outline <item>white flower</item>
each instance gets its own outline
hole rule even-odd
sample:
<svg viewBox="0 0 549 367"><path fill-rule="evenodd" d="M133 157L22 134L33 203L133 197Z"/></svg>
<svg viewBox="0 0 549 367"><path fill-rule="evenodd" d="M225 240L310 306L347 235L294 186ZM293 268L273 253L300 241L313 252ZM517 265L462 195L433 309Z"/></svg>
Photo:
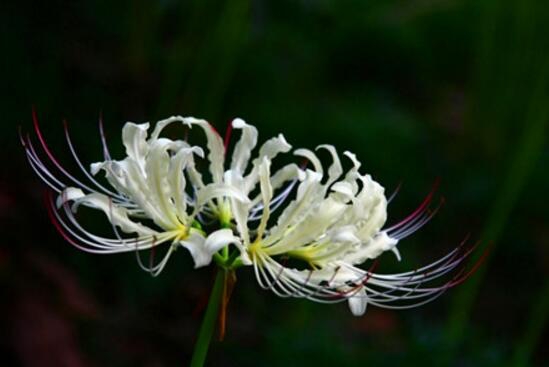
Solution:
<svg viewBox="0 0 549 367"><path fill-rule="evenodd" d="M295 150L294 155L303 157L312 165L312 169L306 169L290 164L271 174L272 161L275 155L265 155L262 147L248 175L242 176L257 141L257 130L241 120L234 120L233 128L242 129L242 135L235 149L231 169L224 173L224 183L241 189L243 195L250 195L259 185L259 191L248 202L229 199L235 225L247 254L244 264L251 260L259 284L282 297L302 297L321 302L336 302L347 300L353 314L362 315L368 303L387 308L406 308L425 303L435 298L456 281L455 279L439 287L424 287L423 284L446 274L460 264L464 257L457 249L432 264L412 272L388 275L379 274L357 267L367 261L375 259L386 251L392 251L400 261L397 243L425 224L434 215L427 210L432 198L431 193L418 209L399 224L383 230L387 215L387 200L382 187L369 176L359 173L360 163L352 153L344 152L353 167L345 173L335 147L321 144L317 149L329 152L333 161L326 173L315 152L304 149ZM275 225L268 225L274 211L291 195L296 196L282 210ZM284 141L284 149L277 149L277 153L290 151Z"/></svg>
<svg viewBox="0 0 549 367"><path fill-rule="evenodd" d="M189 125L203 123L198 120L173 117L159 122L148 137L149 124L126 123L121 134L127 157L119 161L112 160L104 141L105 161L92 164L91 171L93 175L102 169L112 189L105 188L87 172L78 158L66 129L65 133L69 147L76 161L92 185L86 184L69 174L58 162L45 143L34 115L36 132L45 153L64 177L76 186L66 184L52 173L38 155L29 138L23 140L29 162L38 175L58 194L56 205L50 208L53 221L66 239L79 248L89 252L104 254L150 249L164 243L171 244L164 257L156 266L147 269L155 275L162 270L173 251L179 246L185 247L191 254L197 267L208 265L213 255L226 246L240 242L228 228L219 229L206 236L195 219L202 209L215 198L230 197L237 201L249 200L237 190L220 182L205 185L196 183L189 192L184 171L194 172L194 156L203 157L203 150L199 147L192 147L180 139L175 141L159 137L163 129L170 122L179 121ZM103 211L113 226L115 238L102 237L85 230L74 215L80 205Z"/></svg>

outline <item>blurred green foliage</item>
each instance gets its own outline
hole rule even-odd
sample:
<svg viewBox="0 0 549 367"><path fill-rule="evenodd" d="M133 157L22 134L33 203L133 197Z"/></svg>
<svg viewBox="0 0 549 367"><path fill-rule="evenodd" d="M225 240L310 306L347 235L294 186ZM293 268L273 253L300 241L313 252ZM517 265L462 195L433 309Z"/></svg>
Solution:
<svg viewBox="0 0 549 367"><path fill-rule="evenodd" d="M406 264L396 264L391 256L384 257L380 269L416 267L445 253L470 232L473 238L494 244L490 259L466 284L423 308L399 313L370 308L364 318L352 318L344 305L324 306L298 300L283 300L259 289L250 271L242 270L230 305L227 340L212 345L209 363L213 366L375 365L386 366L448 365L453 366L549 366L547 323L549 296L548 220L545 193L549 186L547 133L549 78L549 8L544 1L401 0L369 1L350 0L116 1L58 1L5 1L0 12L3 84L1 142L5 159L0 187L3 240L0 249L0 281L7 300L1 304L1 365L44 366L146 366L185 365L189 359L203 306L213 279L211 269L193 270L188 254L180 250L158 279L138 270L133 255L95 256L75 251L55 233L40 205L43 186L28 168L17 136L18 125L29 131L31 105L36 105L46 136L57 155L70 166L71 160L63 141L62 118L66 118L81 156L90 163L102 159L96 125L101 110L114 157L121 157L120 129L124 121L153 121L176 113L206 118L222 130L235 115L259 127L260 139L282 132L293 145L312 148L324 142L356 153L368 171L390 191L402 181L403 189L390 207L389 222L393 223L417 205L435 178L441 176L446 205L432 223L399 246ZM90 223L104 229L104 222Z"/></svg>

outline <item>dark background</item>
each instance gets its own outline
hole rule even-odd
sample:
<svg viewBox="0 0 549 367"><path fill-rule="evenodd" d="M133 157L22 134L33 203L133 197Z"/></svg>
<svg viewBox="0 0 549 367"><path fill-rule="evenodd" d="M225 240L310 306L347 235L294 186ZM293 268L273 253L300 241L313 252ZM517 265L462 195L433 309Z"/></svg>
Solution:
<svg viewBox="0 0 549 367"><path fill-rule="evenodd" d="M125 121L152 121L175 114L203 116L223 131L228 120L238 115L259 128L261 141L281 131L293 145L313 148L322 142L355 152L366 170L391 191L402 181L402 190L389 209L389 224L404 216L420 202L438 176L443 180L439 192L447 199L443 210L427 227L399 245L405 269L412 269L435 259L459 243L467 233L484 244L494 243L490 257L469 281L426 307L400 312L370 308L364 317L353 318L345 305L326 306L299 300L286 300L259 289L249 268L238 272L238 282L229 307L226 341L211 344L210 366L418 366L549 366L547 319L549 309L547 200L549 151L546 143L549 106L549 8L545 1L402 0L174 1L7 1L0 6L2 90L0 213L2 226L0 253L0 365L5 366L186 366L213 278L212 268L193 270L189 255L180 250L157 279L139 269L132 254L95 256L72 249L55 231L42 204L44 186L27 165L16 130L31 131L31 106L35 104L45 135L55 153L72 168L61 120L67 118L75 143L86 163L102 160L96 121L101 110L114 156L121 159L120 129ZM394 267L393 255L385 255L380 269Z"/></svg>

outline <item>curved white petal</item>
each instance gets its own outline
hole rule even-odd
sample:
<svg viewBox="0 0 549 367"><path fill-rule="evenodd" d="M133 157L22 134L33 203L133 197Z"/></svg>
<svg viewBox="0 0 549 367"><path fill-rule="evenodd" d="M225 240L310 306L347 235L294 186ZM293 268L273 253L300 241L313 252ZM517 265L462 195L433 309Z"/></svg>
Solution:
<svg viewBox="0 0 549 367"><path fill-rule="evenodd" d="M104 162L93 163L91 166L91 174L96 175L102 169L105 173L105 177L111 186L117 191L126 196L130 196L126 188L124 173L124 170L120 167L120 163L116 161L106 161Z"/></svg>
<svg viewBox="0 0 549 367"><path fill-rule="evenodd" d="M244 190L247 194L257 184L258 178L258 173L259 167L264 158L272 161L278 154L283 153L287 153L291 149L291 145L289 145L282 134L280 134L276 137L272 138L268 140L260 147L258 157L252 161L253 166L252 170L245 178L245 183Z"/></svg>
<svg viewBox="0 0 549 367"><path fill-rule="evenodd" d="M147 136L147 132L149 128L149 123L137 124L131 122L127 122L124 126L122 132L122 138L124 147L125 147L127 156L135 160L141 167L144 163L145 156L148 152L148 145L146 141Z"/></svg>
<svg viewBox="0 0 549 367"><path fill-rule="evenodd" d="M361 162L357 159L355 154L349 151L345 151L343 154L349 158L352 161L353 165L353 171L358 171L361 166Z"/></svg>
<svg viewBox="0 0 549 367"><path fill-rule="evenodd" d="M173 221L168 218L164 215L164 211L159 203L158 198L151 190L155 190L153 186L149 185L146 175L136 162L128 157L125 161L119 162L119 166L123 169L124 182L125 188L134 202L146 213L148 217L154 221L159 226L165 229L171 229L174 225Z"/></svg>
<svg viewBox="0 0 549 367"><path fill-rule="evenodd" d="M301 169L295 164L291 163L281 168L272 175L270 179L270 184L273 191L278 189L286 182L294 180L299 181L303 181L306 176L305 172ZM260 192L252 201L252 206L257 205L263 198Z"/></svg>
<svg viewBox="0 0 549 367"><path fill-rule="evenodd" d="M359 229L357 235L361 240L366 241L379 232L385 223L387 216L387 200L384 194L384 188L376 182L368 175L360 177L363 187L361 191L357 196L352 209L353 216L352 220L358 224Z"/></svg>
<svg viewBox="0 0 549 367"><path fill-rule="evenodd" d="M157 233L157 232L139 223L132 221L128 216L128 210L113 203L111 198L103 194L95 193L84 195L81 190L69 188L66 192L66 196L62 193L57 203L58 205L62 205L69 200L73 202L72 207L73 212L76 212L79 206L82 205L103 211L106 215L111 223L121 228L121 230L127 233L137 233L141 235L152 235Z"/></svg>
<svg viewBox="0 0 549 367"><path fill-rule="evenodd" d="M244 246L248 246L250 243L250 238L248 226L248 218L250 210L251 204L250 202L245 202L238 200L231 196L230 201L231 212L235 221L237 230L242 240ZM225 172L224 181L229 185L233 187L243 187L244 183L244 180L241 175L239 175L232 171L229 170Z"/></svg>
<svg viewBox="0 0 549 367"><path fill-rule="evenodd" d="M250 201L247 196L243 194L240 189L231 185L220 183L212 183L205 186L198 192L196 202L196 206L195 210L199 210L204 204L214 198L233 198L244 203L249 203Z"/></svg>
<svg viewBox="0 0 549 367"><path fill-rule="evenodd" d="M170 156L167 151L174 145L171 140L161 138L155 141L151 144L149 153L146 158L145 167L147 187L149 188L151 195L150 199L154 200L158 209L164 220L169 221L172 227L177 227L180 222L176 215L175 203L171 199L171 192L168 177L170 169Z"/></svg>
<svg viewBox="0 0 549 367"><path fill-rule="evenodd" d="M278 170L271 178L271 184L274 189L278 189L285 182L296 179L300 181L304 180L306 176L305 172L296 165L297 164L292 163L285 166Z"/></svg>
<svg viewBox="0 0 549 367"><path fill-rule="evenodd" d="M150 140L153 141L157 139L159 139L158 138L165 127L174 122L179 122L183 123L185 119L181 116L171 116L171 117L161 120L157 122L154 129L150 135Z"/></svg>
<svg viewBox="0 0 549 367"><path fill-rule="evenodd" d="M337 197L339 197L340 201L344 201L346 202L354 199L355 192L352 184L348 182L344 181L334 183L331 187L331 191L340 195Z"/></svg>
<svg viewBox="0 0 549 367"><path fill-rule="evenodd" d="M311 170L306 170L306 178L299 184L296 199L289 203L277 220L277 225L270 230L270 236L265 240L265 244L269 245L273 243L285 234L289 227L299 222L304 217L314 209L312 204L319 200L324 188L320 185L321 175Z"/></svg>
<svg viewBox="0 0 549 367"><path fill-rule="evenodd" d="M241 137L235 147L232 157L231 170L243 175L250 158L251 152L257 144L257 140L258 134L257 129L253 126L245 123L245 121L239 118L237 118L232 121L232 127L235 129L241 129L242 133Z"/></svg>
<svg viewBox="0 0 549 367"><path fill-rule="evenodd" d="M263 161L259 168L260 188L263 201L263 211L258 229L257 230L257 237L262 238L266 228L270 215L270 209L269 205L273 195L273 189L271 185L270 178L270 162L265 156Z"/></svg>
<svg viewBox="0 0 549 367"><path fill-rule="evenodd" d="M184 170L189 162L193 159L193 154L201 155L202 150L198 147L193 147L191 148L185 148L181 149L173 156L169 171L169 183L171 192L171 196L173 199L177 215L180 221L186 222L187 218L187 204L186 181L184 173Z"/></svg>
<svg viewBox="0 0 549 367"><path fill-rule="evenodd" d="M56 206L58 209L62 207L65 203L79 199L86 196L86 195L81 189L72 187L68 187L57 197L56 202Z"/></svg>
<svg viewBox="0 0 549 367"><path fill-rule="evenodd" d="M386 251L393 250L398 243L398 240L395 239L388 236L386 232L381 232L376 236L367 242L362 244L353 252L349 254L345 257L345 261L347 261L352 264L359 264L364 262L368 259L374 259ZM397 259L399 256L397 254Z"/></svg>
<svg viewBox="0 0 549 367"><path fill-rule="evenodd" d="M302 149L297 149L294 151L294 155L303 157L310 161L313 166L315 171L321 175L323 175L323 169L322 165L320 161L314 152L308 149L300 148Z"/></svg>
<svg viewBox="0 0 549 367"><path fill-rule="evenodd" d="M311 206L315 210L309 210L307 214L300 221L295 224L295 230L287 231L283 237L274 245L267 250L269 254L279 254L293 250L310 243L322 237L330 227L337 223L346 210L346 205L330 198L320 201L315 206Z"/></svg>
<svg viewBox="0 0 549 367"><path fill-rule="evenodd" d="M282 134L279 135L268 140L262 145L259 151L259 155L257 161L259 164L263 158L267 156L267 159L271 160L279 154L282 153L287 153L291 148L291 146L286 140Z"/></svg>
<svg viewBox="0 0 549 367"><path fill-rule="evenodd" d="M209 150L208 159L210 163L210 170L212 177L214 183L221 183L223 175L224 169L223 170L225 155L225 151L223 139L221 137L211 124L204 120L193 118L195 117L184 117L184 123L191 127L193 125L197 125L201 127L206 135L208 150Z"/></svg>
<svg viewBox="0 0 549 367"><path fill-rule="evenodd" d="M332 157L333 162L331 166L329 167L328 172L328 181L325 185L329 185L338 179L342 175L343 171L342 165L336 150L334 146L325 144L317 147L316 149L323 149L328 150Z"/></svg>
<svg viewBox="0 0 549 367"><path fill-rule="evenodd" d="M191 231L190 235L184 240L180 241L181 246L185 247L190 252L195 264L195 269L210 264L213 256L216 252L232 243L239 243L239 239L235 237L230 229L222 229L212 233L206 238L197 232Z"/></svg>

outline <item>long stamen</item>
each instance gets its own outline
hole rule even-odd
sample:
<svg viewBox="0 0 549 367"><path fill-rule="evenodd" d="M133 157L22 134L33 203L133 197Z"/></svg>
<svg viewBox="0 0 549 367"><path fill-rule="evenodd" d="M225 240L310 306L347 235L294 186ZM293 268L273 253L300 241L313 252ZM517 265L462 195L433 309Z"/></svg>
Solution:
<svg viewBox="0 0 549 367"><path fill-rule="evenodd" d="M56 178L44 164L38 156L34 148L29 136L27 134L26 151L27 157L30 163L32 168L39 174L40 178L48 184L53 187L55 186L54 191L60 192L66 185ZM58 188L54 185L50 184L49 180L53 181L57 185L61 188ZM45 176L49 177L47 181L38 171L42 172Z"/></svg>
<svg viewBox="0 0 549 367"><path fill-rule="evenodd" d="M407 237L421 228L431 220L445 203L445 199L442 197L439 203L435 209L431 211L430 209L426 208L424 212L419 215L408 223L395 231L390 233L390 236L396 239L400 240Z"/></svg>
<svg viewBox="0 0 549 367"><path fill-rule="evenodd" d="M65 170L50 150L41 132L39 125L37 116L36 111L33 106L32 115L34 127L35 132L44 151L50 160L56 167L62 173L70 180L81 187L91 192L95 191L88 186L83 183Z"/></svg>
<svg viewBox="0 0 549 367"><path fill-rule="evenodd" d="M81 170L90 181L96 186L104 192L109 195L119 199L122 201L128 201L121 194L115 193L101 185L98 181L94 179L91 175L84 167L75 150L70 137L67 121L63 120L65 136L70 151L77 164Z"/></svg>
<svg viewBox="0 0 549 367"><path fill-rule="evenodd" d="M101 142L102 144L104 160L106 161L110 161L111 160L111 156L107 145L105 132L104 131L103 120L103 116L102 112L100 112L98 122L99 129Z"/></svg>
<svg viewBox="0 0 549 367"><path fill-rule="evenodd" d="M431 202L433 198L434 194L438 188L440 181L438 178L433 185L433 187L430 192L416 210L409 215L404 219L398 223L388 228L387 231L391 231L400 227L406 224L410 221L413 220L425 210Z"/></svg>
<svg viewBox="0 0 549 367"><path fill-rule="evenodd" d="M287 186L284 191L277 195L269 204L270 211L272 212L279 208L284 202L288 197L292 190L295 186L298 180L292 180ZM250 211L249 220L254 221L261 219L263 212L264 207L263 203L259 203Z"/></svg>
<svg viewBox="0 0 549 367"><path fill-rule="evenodd" d="M459 284L476 271L485 257L486 253L477 261L471 270L465 273L465 269L460 270L452 279L440 287L432 288L418 288L424 283L440 277L452 270L464 260L478 245L478 243L468 250L462 257L446 266L441 267L441 271L437 274L429 276L431 272L425 274L425 278L418 281L407 281L391 287L390 283L380 283L374 282L374 285L386 287L390 287L390 291L381 293L370 289L368 290L376 296L382 296L384 299L370 298L379 302L388 302L397 301L418 299L427 297L433 294L437 294L443 292L448 289ZM388 296L395 291L406 291L406 294L394 296ZM407 308L418 306L426 302L420 302L404 306ZM415 288L409 288L408 285L417 284Z"/></svg>
<svg viewBox="0 0 549 367"><path fill-rule="evenodd" d="M402 184L403 183L399 183L393 192L389 197L387 200L387 202L388 204L392 202L399 192L401 188Z"/></svg>

